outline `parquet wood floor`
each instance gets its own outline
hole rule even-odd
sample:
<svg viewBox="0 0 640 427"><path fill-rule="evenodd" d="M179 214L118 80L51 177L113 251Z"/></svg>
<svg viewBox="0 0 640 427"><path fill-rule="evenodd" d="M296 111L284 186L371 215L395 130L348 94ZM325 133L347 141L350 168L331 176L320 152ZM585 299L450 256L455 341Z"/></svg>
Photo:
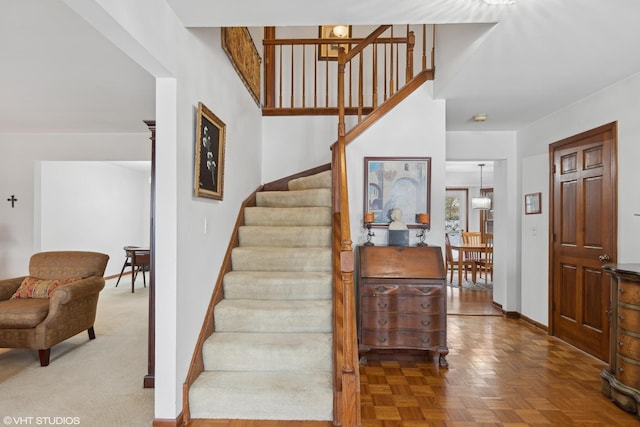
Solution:
<svg viewBox="0 0 640 427"><path fill-rule="evenodd" d="M450 289L449 307L456 305L456 313L448 316L449 369L440 368L437 362L423 352L409 351L372 351L367 354L367 365L360 366L362 421L363 427L401 427L434 426L467 427L502 426L510 427L531 426L640 426L639 418L620 409L601 393L599 372L605 367L604 363L520 321L497 316L491 304L491 292ZM210 423L191 423L190 426L259 427L324 427L332 424L321 422L282 422L218 420Z"/></svg>

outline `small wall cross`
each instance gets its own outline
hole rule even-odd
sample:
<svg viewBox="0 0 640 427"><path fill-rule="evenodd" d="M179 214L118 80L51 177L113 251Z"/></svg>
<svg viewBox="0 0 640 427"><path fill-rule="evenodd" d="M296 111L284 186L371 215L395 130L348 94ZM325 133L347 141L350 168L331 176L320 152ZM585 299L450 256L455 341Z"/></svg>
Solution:
<svg viewBox="0 0 640 427"><path fill-rule="evenodd" d="M16 201L17 203L18 199L15 198L15 195L11 195L11 197L6 200L10 202L11 202L12 207L13 209Z"/></svg>

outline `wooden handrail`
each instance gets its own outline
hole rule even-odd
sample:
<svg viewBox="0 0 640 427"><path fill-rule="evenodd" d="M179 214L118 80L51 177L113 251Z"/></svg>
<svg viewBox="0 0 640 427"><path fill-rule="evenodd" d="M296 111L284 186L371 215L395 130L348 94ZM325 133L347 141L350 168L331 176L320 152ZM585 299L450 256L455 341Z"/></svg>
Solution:
<svg viewBox="0 0 640 427"><path fill-rule="evenodd" d="M280 39L266 39L262 42L264 46L295 45L328 45L335 44L335 39L309 38L301 39L284 38ZM410 38L407 37L389 37L385 38L378 38L377 42L382 44L383 43L406 44ZM364 41L366 38L345 38L340 40L340 44L347 44L351 45L358 44Z"/></svg>

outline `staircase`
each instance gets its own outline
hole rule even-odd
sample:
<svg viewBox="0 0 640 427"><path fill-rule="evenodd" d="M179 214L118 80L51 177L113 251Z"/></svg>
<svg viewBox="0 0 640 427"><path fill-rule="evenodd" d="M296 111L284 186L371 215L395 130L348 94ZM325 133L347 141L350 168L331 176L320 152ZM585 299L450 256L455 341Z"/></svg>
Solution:
<svg viewBox="0 0 640 427"><path fill-rule="evenodd" d="M238 229L239 244L231 253L232 270L223 277L224 298L214 307L215 330L202 345L203 370L189 389L189 410L191 419L301 420L333 420L332 291L331 234L331 170L310 176L289 181L289 191L263 191L256 194L256 206L244 208L244 225Z"/></svg>

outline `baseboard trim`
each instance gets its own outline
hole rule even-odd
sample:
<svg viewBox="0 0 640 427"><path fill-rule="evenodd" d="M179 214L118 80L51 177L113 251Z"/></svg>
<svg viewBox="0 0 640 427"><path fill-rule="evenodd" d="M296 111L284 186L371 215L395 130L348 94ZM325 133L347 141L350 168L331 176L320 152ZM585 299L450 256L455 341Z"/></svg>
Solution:
<svg viewBox="0 0 640 427"><path fill-rule="evenodd" d="M186 424L184 424L183 413L181 412L175 420L169 419L160 419L154 418L152 426L155 427L182 427Z"/></svg>
<svg viewBox="0 0 640 427"><path fill-rule="evenodd" d="M548 327L526 316L525 316L518 312L514 311L507 311L503 310L502 305L492 300L492 305L502 313L505 317L510 319L521 320L529 325L541 330L548 334L549 332Z"/></svg>
<svg viewBox="0 0 640 427"><path fill-rule="evenodd" d="M526 316L522 315L521 314L520 319L520 320L534 327L543 331L548 334L549 333L548 328L548 327Z"/></svg>
<svg viewBox="0 0 640 427"><path fill-rule="evenodd" d="M502 305L494 301L492 301L492 305L501 312L504 317L511 319L520 319L521 315L519 312L513 311L505 311L502 306Z"/></svg>

